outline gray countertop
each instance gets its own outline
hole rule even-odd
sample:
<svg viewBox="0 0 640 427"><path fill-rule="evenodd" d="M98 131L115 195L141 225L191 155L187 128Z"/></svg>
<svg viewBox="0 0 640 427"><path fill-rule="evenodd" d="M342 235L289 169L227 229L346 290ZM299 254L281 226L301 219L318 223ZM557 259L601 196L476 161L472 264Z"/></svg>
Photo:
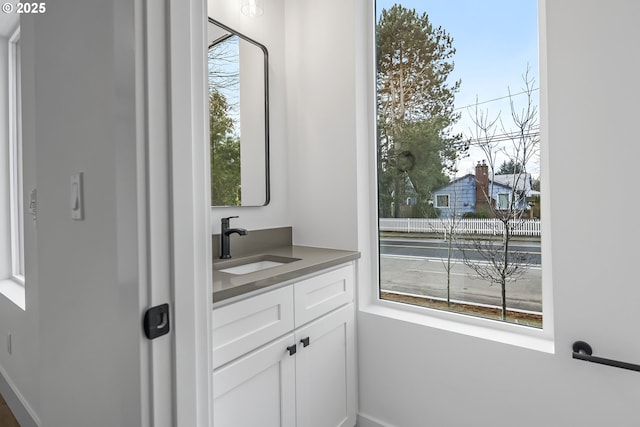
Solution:
<svg viewBox="0 0 640 427"><path fill-rule="evenodd" d="M244 295L248 296L271 288L279 284L283 284L294 279L360 258L360 252L293 245L269 249L263 254L277 257L296 258L297 260L256 272L239 275L221 272L217 268L226 268L234 263L241 262L241 258L229 260L214 260L213 281L213 303L230 302L232 297L234 301Z"/></svg>

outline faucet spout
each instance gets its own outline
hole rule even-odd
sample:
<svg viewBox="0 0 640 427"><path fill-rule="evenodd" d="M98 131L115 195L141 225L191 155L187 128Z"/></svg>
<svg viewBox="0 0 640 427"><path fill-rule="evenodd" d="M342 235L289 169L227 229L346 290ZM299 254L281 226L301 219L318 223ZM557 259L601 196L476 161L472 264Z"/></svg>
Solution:
<svg viewBox="0 0 640 427"><path fill-rule="evenodd" d="M238 228L234 228L230 229L227 229L224 233L228 236L235 233L243 236L248 234L248 232L246 229Z"/></svg>
<svg viewBox="0 0 640 427"><path fill-rule="evenodd" d="M230 234L237 234L241 236L244 236L248 234L248 230L241 228L229 228L229 222L231 218L238 218L239 217L235 216L224 218L221 219L221 233L220 237L221 243L220 259L231 259L230 248Z"/></svg>

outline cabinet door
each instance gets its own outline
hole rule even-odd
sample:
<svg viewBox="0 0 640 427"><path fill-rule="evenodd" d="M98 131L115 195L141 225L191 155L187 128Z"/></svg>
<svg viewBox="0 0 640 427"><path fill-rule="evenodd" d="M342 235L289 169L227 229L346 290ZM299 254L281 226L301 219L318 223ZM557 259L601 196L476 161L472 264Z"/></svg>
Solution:
<svg viewBox="0 0 640 427"><path fill-rule="evenodd" d="M295 355L290 357L287 347L295 343L293 333L258 349L213 372L213 418L215 427L295 427Z"/></svg>
<svg viewBox="0 0 640 427"><path fill-rule="evenodd" d="M323 317L298 330L296 334L298 349L296 360L297 426L312 427L353 427L355 423L356 404L354 316L353 304L349 304ZM308 339L307 347L302 343Z"/></svg>

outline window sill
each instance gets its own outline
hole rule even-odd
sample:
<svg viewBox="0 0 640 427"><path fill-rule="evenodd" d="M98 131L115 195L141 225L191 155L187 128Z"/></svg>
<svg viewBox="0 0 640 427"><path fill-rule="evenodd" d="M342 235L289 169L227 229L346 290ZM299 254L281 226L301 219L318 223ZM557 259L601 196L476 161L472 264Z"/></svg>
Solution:
<svg viewBox="0 0 640 427"><path fill-rule="evenodd" d="M0 279L0 295L2 295L21 309L26 311L25 296L25 289L24 284L14 279Z"/></svg>
<svg viewBox="0 0 640 427"><path fill-rule="evenodd" d="M540 330L534 328L464 315L417 307L389 301L377 300L367 305L360 307L360 312L425 326L432 328L520 347L547 353L554 354L555 350L554 342L548 331Z"/></svg>

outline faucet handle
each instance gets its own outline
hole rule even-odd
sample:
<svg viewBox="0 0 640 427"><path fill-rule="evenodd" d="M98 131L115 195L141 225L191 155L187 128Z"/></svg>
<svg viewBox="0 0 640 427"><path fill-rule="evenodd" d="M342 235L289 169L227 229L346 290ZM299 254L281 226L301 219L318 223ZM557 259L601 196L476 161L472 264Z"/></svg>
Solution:
<svg viewBox="0 0 640 427"><path fill-rule="evenodd" d="M224 229L229 227L229 223L230 219L234 218L238 218L238 216L232 216L228 217L225 217L221 218L221 226L224 232Z"/></svg>

